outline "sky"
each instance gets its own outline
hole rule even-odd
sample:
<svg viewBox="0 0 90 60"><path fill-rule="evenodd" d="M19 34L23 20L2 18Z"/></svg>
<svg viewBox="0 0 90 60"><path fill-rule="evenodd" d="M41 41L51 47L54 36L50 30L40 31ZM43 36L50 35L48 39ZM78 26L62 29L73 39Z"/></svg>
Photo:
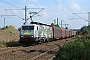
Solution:
<svg viewBox="0 0 90 60"><path fill-rule="evenodd" d="M25 21L26 20L22 20L25 19L25 6L27 7L27 19L28 19L27 23L30 24L31 20L29 19L28 18L30 18L30 14L28 13L33 12L37 12L38 14L32 17L32 20L36 22L40 22L46 24L48 24L55 23L56 25L55 21L58 17L58 24L61 26L61 20L63 25L62 26L63 27L65 27L65 24L68 24L67 28L68 27L70 29L79 29L84 26L86 25L86 26L88 25L88 21L85 20L88 20L88 12L90 12L90 0L0 0L0 16L1 14L0 19L0 27L4 27L4 17L5 19L5 25L10 26L8 25L13 25L17 28L21 27ZM34 9L33 9L31 8L36 8ZM44 8L44 10L41 9ZM15 15L17 16L12 16ZM37 8L39 9L35 9Z"/></svg>

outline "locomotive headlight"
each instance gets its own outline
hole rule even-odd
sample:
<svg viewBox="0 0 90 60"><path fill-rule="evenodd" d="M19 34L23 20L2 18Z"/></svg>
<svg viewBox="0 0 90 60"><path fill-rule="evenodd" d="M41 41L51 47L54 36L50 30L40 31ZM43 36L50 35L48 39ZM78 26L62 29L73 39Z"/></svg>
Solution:
<svg viewBox="0 0 90 60"><path fill-rule="evenodd" d="M32 35L31 37L33 37Z"/></svg>
<svg viewBox="0 0 90 60"><path fill-rule="evenodd" d="M25 36L20 36L23 37Z"/></svg>

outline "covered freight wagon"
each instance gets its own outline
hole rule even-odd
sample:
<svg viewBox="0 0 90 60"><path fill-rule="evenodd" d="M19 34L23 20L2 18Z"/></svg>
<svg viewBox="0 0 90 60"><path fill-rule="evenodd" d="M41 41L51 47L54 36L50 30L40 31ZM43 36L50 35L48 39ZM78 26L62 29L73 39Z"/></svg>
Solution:
<svg viewBox="0 0 90 60"><path fill-rule="evenodd" d="M53 39L61 39L61 35L62 33L60 27L54 26L50 26L52 27L53 35Z"/></svg>
<svg viewBox="0 0 90 60"><path fill-rule="evenodd" d="M68 29L65 30L66 38L68 38L70 36L69 31Z"/></svg>
<svg viewBox="0 0 90 60"><path fill-rule="evenodd" d="M66 36L65 30L67 29L63 28L60 28L61 30L61 38L65 38Z"/></svg>
<svg viewBox="0 0 90 60"><path fill-rule="evenodd" d="M72 37L72 30L69 30L69 37Z"/></svg>

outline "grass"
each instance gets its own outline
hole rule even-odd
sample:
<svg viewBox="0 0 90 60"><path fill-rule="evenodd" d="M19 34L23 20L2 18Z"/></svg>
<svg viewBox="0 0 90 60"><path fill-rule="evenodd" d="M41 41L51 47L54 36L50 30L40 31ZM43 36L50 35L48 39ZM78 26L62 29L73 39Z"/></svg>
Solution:
<svg viewBox="0 0 90 60"><path fill-rule="evenodd" d="M15 33L12 33L10 30L9 33L15 35Z"/></svg>

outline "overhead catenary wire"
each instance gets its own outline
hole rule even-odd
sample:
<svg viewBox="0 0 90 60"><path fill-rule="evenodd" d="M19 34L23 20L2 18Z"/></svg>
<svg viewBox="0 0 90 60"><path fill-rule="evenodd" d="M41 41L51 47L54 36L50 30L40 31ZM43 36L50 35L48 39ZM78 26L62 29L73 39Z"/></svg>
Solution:
<svg viewBox="0 0 90 60"><path fill-rule="evenodd" d="M67 3L63 0L63 3L65 3L71 13L73 14L73 11L68 7ZM74 21L77 25L78 23ZM81 18L77 18L75 19L79 19ZM73 18L69 19L70 20Z"/></svg>
<svg viewBox="0 0 90 60"><path fill-rule="evenodd" d="M32 17L36 15L37 14L38 14L43 10L45 9L43 8L34 8L37 9L42 9L38 12L31 12L29 13L30 15L30 18L29 18L26 20L30 19L31 18L32 23L33 22ZM31 15L33 13L35 14Z"/></svg>
<svg viewBox="0 0 90 60"><path fill-rule="evenodd" d="M66 14L71 18L67 12L57 3L58 2L54 0L55 2ZM87 21L87 20L80 16L77 16L79 15L72 13L74 12L69 9L70 12L74 15L78 17ZM67 6L69 8L67 4L66 4L64 0L63 1Z"/></svg>
<svg viewBox="0 0 90 60"><path fill-rule="evenodd" d="M71 18L71 16L63 9L65 8L63 8L58 4L56 0L54 0L57 5L64 11L67 16Z"/></svg>
<svg viewBox="0 0 90 60"><path fill-rule="evenodd" d="M4 16L16 16L14 15L1 15L1 17Z"/></svg>
<svg viewBox="0 0 90 60"><path fill-rule="evenodd" d="M43 9L36 13L38 14L43 10L45 9L43 8L41 8ZM33 17L35 15L34 13Z"/></svg>
<svg viewBox="0 0 90 60"><path fill-rule="evenodd" d="M88 13L79 13L75 14L77 13L73 13L73 11L71 11L65 1L63 0L63 1L66 5L71 13L76 16L80 18L77 19L82 19L87 21L89 20L84 19L84 18L76 14L86 14Z"/></svg>
<svg viewBox="0 0 90 60"><path fill-rule="evenodd" d="M80 16L74 13L73 14L84 20L89 21Z"/></svg>
<svg viewBox="0 0 90 60"><path fill-rule="evenodd" d="M89 14L87 13L74 13L77 14Z"/></svg>
<svg viewBox="0 0 90 60"><path fill-rule="evenodd" d="M82 19L89 22L88 20L76 14L88 14L86 13L73 13L73 11L68 7L67 3L63 0L63 3L65 3L71 13L76 16L80 18L72 18L69 20L76 19ZM74 22L75 22L75 21L74 20Z"/></svg>
<svg viewBox="0 0 90 60"><path fill-rule="evenodd" d="M37 14L43 10L45 8L26 8L27 9L43 9L38 12L37 13ZM24 8L22 9L4 9L7 10L25 10L25 8ZM6 11L14 15L15 16L16 16L22 19L22 18L14 14L9 11ZM30 19L29 17L27 20ZM24 18L23 20L25 20ZM33 14L33 16L34 16L34 15Z"/></svg>
<svg viewBox="0 0 90 60"><path fill-rule="evenodd" d="M3 0L0 0L1 1L5 3L15 7L19 8L21 8L17 6L10 3Z"/></svg>
<svg viewBox="0 0 90 60"><path fill-rule="evenodd" d="M26 19L27 20L31 18L31 20L34 15L39 14L39 12L40 12L45 8L26 8L26 5L25 8L21 9L6 9L4 10L14 15L14 16L18 16L17 17L22 19L25 20L25 24L26 23ZM9 11L7 10L25 10L25 19ZM35 13L37 14L34 14L31 16L29 16L31 17L27 19L26 16L27 15L26 12L27 9L42 9L38 12Z"/></svg>
<svg viewBox="0 0 90 60"><path fill-rule="evenodd" d="M26 10L24 9L6 9L9 10Z"/></svg>
<svg viewBox="0 0 90 60"><path fill-rule="evenodd" d="M72 9L71 11L70 9L65 1L63 0L63 3L65 3L71 13L73 13Z"/></svg>
<svg viewBox="0 0 90 60"><path fill-rule="evenodd" d="M9 10L25 10L25 8L24 8L20 9L6 9ZM45 9L43 8L26 8L27 9Z"/></svg>
<svg viewBox="0 0 90 60"><path fill-rule="evenodd" d="M63 9L65 8L63 8L58 4L56 0L53 1L64 11L67 15L68 16L71 18L69 14Z"/></svg>
<svg viewBox="0 0 90 60"><path fill-rule="evenodd" d="M24 20L23 18L19 16L14 14L14 13L11 12L6 9L4 10L12 14L13 15L18 17L19 18L23 19Z"/></svg>

